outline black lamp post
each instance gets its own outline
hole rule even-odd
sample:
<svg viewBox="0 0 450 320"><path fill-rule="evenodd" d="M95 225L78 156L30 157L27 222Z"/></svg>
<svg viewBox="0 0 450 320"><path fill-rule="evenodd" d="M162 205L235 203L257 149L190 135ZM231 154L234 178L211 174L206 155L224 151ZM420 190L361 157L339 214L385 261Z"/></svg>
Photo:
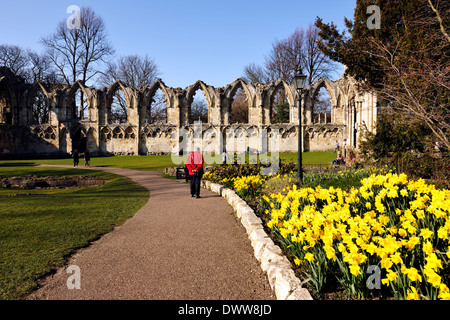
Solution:
<svg viewBox="0 0 450 320"><path fill-rule="evenodd" d="M307 76L302 73L301 67L297 67L296 74L294 78L294 83L299 96L298 103L298 115L299 119L298 142L298 170L297 177L302 184L303 182L302 158L302 115L301 109L302 111L302 96L304 87L306 82Z"/></svg>

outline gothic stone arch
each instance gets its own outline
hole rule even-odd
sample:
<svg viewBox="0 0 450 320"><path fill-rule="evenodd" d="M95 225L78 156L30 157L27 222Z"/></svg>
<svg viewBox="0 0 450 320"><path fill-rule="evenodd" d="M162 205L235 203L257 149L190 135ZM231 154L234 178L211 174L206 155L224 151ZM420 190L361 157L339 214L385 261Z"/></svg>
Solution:
<svg viewBox="0 0 450 320"><path fill-rule="evenodd" d="M21 154L27 154L28 150L43 148L52 154L69 153L79 142L73 139L75 135L85 138L93 155L135 154L165 154L176 152L181 132L193 133L194 124L189 124L189 110L195 94L198 90L202 91L208 104L208 123L202 125L204 134L221 142L223 146L234 145L241 139L244 144L256 144L253 140L258 139L262 141L257 143L267 145L267 141L277 130L281 139L280 152L296 151L298 132L298 94L293 85L281 80L269 84L249 83L240 78L223 87L215 88L200 80L184 89L169 87L159 78L152 85L141 88L133 88L118 80L107 88L86 87L79 81L71 85L58 85L48 86L44 83L29 84L13 75L6 68L0 68L0 123L7 124L2 127L2 136L15 137L3 146L0 155L6 150ZM348 76L335 81L321 79L306 89L302 102L302 133L307 141L304 146L304 150L332 150L336 140L349 145L357 146L361 127L365 126L371 130L375 128L377 98L374 93L362 91L358 82ZM47 148L49 141L41 131L35 131L30 122L31 102L37 91L42 91L51 106L52 114L47 125L53 129L55 138L52 143L53 148ZM332 118L331 123L316 125L310 122L310 118L314 96L323 87L327 88L332 105ZM284 90L289 106L289 122L276 125L270 121L270 105L279 90ZM238 89L242 89L247 99L248 107L248 123L232 124L230 105ZM119 90L123 92L128 108L127 123L110 123L108 114L114 94ZM163 92L167 108L167 121L158 123L149 123L148 107L159 89ZM75 93L79 90L84 93L89 109L89 119L80 119L72 109ZM27 132L36 138L31 139L19 132ZM30 144L36 144L37 148L31 148ZM213 136L210 132L220 132Z"/></svg>

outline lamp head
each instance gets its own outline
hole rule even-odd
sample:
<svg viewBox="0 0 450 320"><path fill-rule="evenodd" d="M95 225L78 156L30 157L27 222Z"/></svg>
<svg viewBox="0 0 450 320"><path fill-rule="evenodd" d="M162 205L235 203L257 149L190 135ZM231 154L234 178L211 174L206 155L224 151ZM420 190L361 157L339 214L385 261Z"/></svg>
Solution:
<svg viewBox="0 0 450 320"><path fill-rule="evenodd" d="M301 67L298 67L297 71L296 69L296 74L294 78L294 83L297 90L300 90L305 88L305 87L307 76L302 73Z"/></svg>

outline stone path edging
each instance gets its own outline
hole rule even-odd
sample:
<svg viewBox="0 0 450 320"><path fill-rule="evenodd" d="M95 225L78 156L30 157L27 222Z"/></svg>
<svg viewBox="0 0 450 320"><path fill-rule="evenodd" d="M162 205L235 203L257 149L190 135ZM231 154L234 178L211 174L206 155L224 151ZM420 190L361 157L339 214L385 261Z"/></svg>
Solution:
<svg viewBox="0 0 450 320"><path fill-rule="evenodd" d="M202 180L202 187L220 195L226 199L233 208L237 217L245 228L254 250L254 255L260 264L262 269L267 275L270 286L273 289L278 300L313 300L308 290L302 287L300 280L296 277L294 272L288 259L284 256L280 247L275 244L265 232L261 219L257 217L253 210L232 190L206 180Z"/></svg>

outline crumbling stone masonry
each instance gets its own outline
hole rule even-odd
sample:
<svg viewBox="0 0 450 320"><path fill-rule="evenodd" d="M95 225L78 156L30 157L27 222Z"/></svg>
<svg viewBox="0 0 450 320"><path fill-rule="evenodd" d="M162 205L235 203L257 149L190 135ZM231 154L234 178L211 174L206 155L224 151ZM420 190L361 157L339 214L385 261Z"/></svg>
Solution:
<svg viewBox="0 0 450 320"><path fill-rule="evenodd" d="M55 85L49 87L42 83L28 84L11 73L9 69L0 66L0 156L43 155L63 156L77 149L81 152L88 148L92 155L131 155L178 154L182 131L194 135L194 125L191 121L190 112L194 96L198 90L202 90L208 105L208 122L200 125L204 150L218 154L222 152L210 146L219 141L227 146L258 148L263 140L269 140L276 131L280 134L279 152L296 152L298 143L298 95L293 85L280 80L266 85L249 83L239 79L224 87L216 88L199 81L185 89L168 87L160 78L150 86L142 88L130 88L119 81L106 88L85 87L80 81L71 86ZM360 84L350 78L344 77L336 81L322 79L307 88L303 96L302 109L304 151L316 151L333 150L336 140L342 145L357 147L362 127L374 132L377 113L377 98L373 93L362 90ZM280 124L271 123L273 99L283 89L289 104L289 122ZM233 123L231 108L236 93L239 88L246 94L248 105L248 123ZM163 91L167 108L167 119L162 123L150 123L149 108L158 89ZM315 96L323 86L328 91L332 105L331 118L325 116L313 122ZM122 90L127 106L127 122L122 124L112 120L111 109L114 96L118 90ZM33 112L38 96L48 109L43 123L37 123ZM88 110L84 119L80 117L74 94L81 91L87 103ZM270 153L272 144L266 142Z"/></svg>

